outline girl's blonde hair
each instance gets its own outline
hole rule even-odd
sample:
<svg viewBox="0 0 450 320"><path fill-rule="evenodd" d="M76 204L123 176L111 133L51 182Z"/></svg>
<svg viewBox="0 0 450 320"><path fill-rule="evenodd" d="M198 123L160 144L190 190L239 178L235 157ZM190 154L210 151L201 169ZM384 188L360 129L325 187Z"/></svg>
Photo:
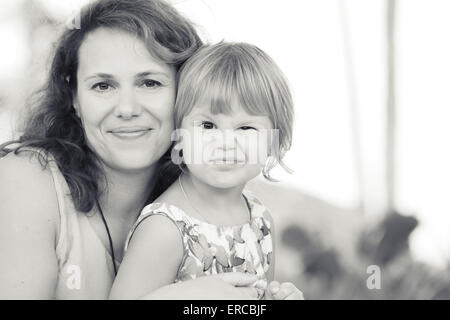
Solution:
<svg viewBox="0 0 450 320"><path fill-rule="evenodd" d="M231 43L221 42L214 45L206 45L201 48L183 65L178 74L178 89L175 107L175 127L180 128L183 118L189 114L195 106L207 104L211 106L211 112L215 114L220 113L227 114L231 112L232 100L236 98L245 111L253 115L267 115L278 133L277 145L271 151L271 160L266 166L266 173L263 169L264 176L269 179L268 171L274 167L277 162L289 171L283 164L282 159L292 143L293 107L292 96L286 79L282 72L272 59L264 52L256 46L245 43Z"/></svg>

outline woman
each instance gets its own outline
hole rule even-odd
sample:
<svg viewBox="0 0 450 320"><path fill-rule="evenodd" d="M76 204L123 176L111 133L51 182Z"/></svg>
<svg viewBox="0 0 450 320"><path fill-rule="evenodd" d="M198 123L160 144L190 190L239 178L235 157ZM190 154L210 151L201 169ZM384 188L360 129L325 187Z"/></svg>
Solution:
<svg viewBox="0 0 450 320"><path fill-rule="evenodd" d="M141 209L171 183L170 172L161 173L164 154L168 153L173 125L172 114L176 91L176 74L179 67L202 43L191 25L171 7L160 0L100 0L81 11L81 29L65 30L61 38L51 67L49 80L41 102L19 142L10 142L1 148L5 156L0 161L0 254L2 258L0 269L0 298L65 299L103 299L107 297L122 257L123 246L127 235ZM257 291L249 285L256 279L243 274L224 274L167 286L143 298L189 298L232 299L257 297Z"/></svg>

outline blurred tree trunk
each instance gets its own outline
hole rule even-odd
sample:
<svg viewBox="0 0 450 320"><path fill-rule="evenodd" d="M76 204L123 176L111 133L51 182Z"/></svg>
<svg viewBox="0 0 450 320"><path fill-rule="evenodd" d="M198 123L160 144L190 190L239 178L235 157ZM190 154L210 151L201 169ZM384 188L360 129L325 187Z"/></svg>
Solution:
<svg viewBox="0 0 450 320"><path fill-rule="evenodd" d="M395 191L396 181L395 176L396 172L395 168L396 164L396 119L395 80L395 18L396 0L386 0L387 16L387 26L386 31L387 47L387 83L386 126L386 177L387 209L388 213L395 211Z"/></svg>
<svg viewBox="0 0 450 320"><path fill-rule="evenodd" d="M348 93L350 108L350 115L351 131L353 151L353 159L354 159L357 183L358 197L357 202L357 206L362 213L365 213L364 181L363 162L363 156L361 148L361 137L358 92L357 83L355 79L355 75L354 58L352 54L353 50L351 44L351 37L348 22L346 0L341 0L339 3L339 11L344 44L343 43L344 50L344 54L348 87Z"/></svg>

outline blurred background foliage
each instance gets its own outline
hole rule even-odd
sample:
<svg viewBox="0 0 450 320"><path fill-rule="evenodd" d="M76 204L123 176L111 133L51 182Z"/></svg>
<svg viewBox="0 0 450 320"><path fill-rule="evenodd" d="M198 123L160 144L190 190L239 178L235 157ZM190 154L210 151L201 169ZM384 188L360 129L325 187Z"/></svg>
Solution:
<svg viewBox="0 0 450 320"><path fill-rule="evenodd" d="M280 280L293 282L302 290L308 299L450 299L450 262L446 268L437 268L425 263L417 261L410 254L408 239L411 233L418 225L418 220L411 216L406 216L394 211L389 213L378 223L368 224L361 213L356 210L345 210L278 183L266 182L261 180L251 182L250 189L262 198L274 215L276 233L276 275ZM367 283L372 273L369 267L374 265L380 268L380 288L369 289Z"/></svg>

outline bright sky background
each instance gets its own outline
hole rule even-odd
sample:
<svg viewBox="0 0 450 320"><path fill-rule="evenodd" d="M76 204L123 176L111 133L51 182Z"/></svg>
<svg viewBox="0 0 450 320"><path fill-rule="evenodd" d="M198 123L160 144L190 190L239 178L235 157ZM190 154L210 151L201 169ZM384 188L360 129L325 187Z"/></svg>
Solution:
<svg viewBox="0 0 450 320"><path fill-rule="evenodd" d="M276 2L267 0L172 0L176 7L195 22L204 38L213 41L225 40L250 42L259 46L275 59L290 81L296 102L296 120L293 147L285 161L296 173L290 176L279 171L276 176L306 192L342 207L351 207L357 204L359 196L351 125L350 104L352 96L358 107L360 124L359 133L363 163L363 197L367 206L367 219L376 219L385 208L384 178L385 82L385 2L376 0L281 0ZM450 206L447 196L450 189L450 150L446 140L450 137L449 110L450 44L448 40L450 2L445 0L398 0L397 58L398 68L398 121L397 204L401 212L417 215L422 224L414 233L411 240L412 252L419 259L438 265L450 258ZM19 10L21 0L1 0L0 5L0 83L4 91L20 82L13 80L24 71L28 57L25 25ZM75 12L87 0L35 0L44 4L50 15L63 21ZM0 141L8 136L8 114L0 111ZM348 29L348 47L344 45L344 29ZM349 56L353 64L347 64Z"/></svg>
<svg viewBox="0 0 450 320"><path fill-rule="evenodd" d="M318 0L282 1L238 0L172 1L203 28L205 35L212 41L226 40L252 42L268 52L279 64L291 83L296 103L296 121L293 147L285 160L296 173L291 176L279 174L282 179L308 192L340 206L354 206L358 200L357 174L355 168L354 147L351 134L350 98L352 93L359 109L359 133L363 164L363 197L367 207L368 220L375 219L384 211L386 198L384 191L385 164L384 151L386 83L385 61L385 2L369 0ZM422 225L411 236L412 253L419 259L439 266L450 259L450 206L447 196L450 190L450 149L447 141L450 136L449 88L450 64L449 20L450 2L443 0L399 0L397 10L397 57L398 70L397 91L398 114L397 205L401 213L417 215ZM348 49L344 45L344 28L348 29ZM353 92L350 88L349 67L353 72ZM352 59L352 65L347 65L346 54Z"/></svg>

